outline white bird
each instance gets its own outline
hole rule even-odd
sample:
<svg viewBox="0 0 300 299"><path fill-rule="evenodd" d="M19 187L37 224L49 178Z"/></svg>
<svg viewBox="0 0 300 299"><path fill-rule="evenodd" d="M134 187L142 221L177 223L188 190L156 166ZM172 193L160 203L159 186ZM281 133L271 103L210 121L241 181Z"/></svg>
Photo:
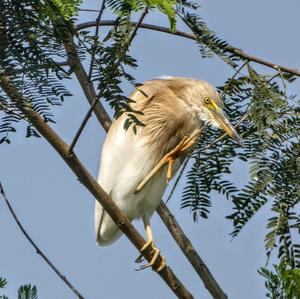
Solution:
<svg viewBox="0 0 300 299"><path fill-rule="evenodd" d="M233 138L240 142L239 136L229 122L223 112L223 102L215 88L205 81L187 78L171 77L147 81L129 96L133 101L132 108L144 113L137 118L145 125L138 127L136 135L132 129L124 130L124 123L127 117L125 113L113 122L107 134L102 150L98 182L130 220L142 218L145 226L147 243L140 251L151 245L154 254L151 262L143 268L154 264L159 251L154 245L150 222L150 217L159 204L167 184L167 182L178 169L185 155L192 150L200 133L202 126L206 124L222 128ZM105 212L100 204L96 201L95 212L95 230L97 243L104 246L113 243L121 236L121 232L109 215ZM164 267L163 260L158 270Z"/></svg>

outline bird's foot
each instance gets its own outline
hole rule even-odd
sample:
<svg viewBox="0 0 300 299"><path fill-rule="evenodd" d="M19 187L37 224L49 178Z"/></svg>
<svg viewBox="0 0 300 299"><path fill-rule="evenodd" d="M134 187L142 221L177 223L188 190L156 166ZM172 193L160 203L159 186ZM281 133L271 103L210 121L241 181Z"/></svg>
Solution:
<svg viewBox="0 0 300 299"><path fill-rule="evenodd" d="M184 152L193 147L197 140L200 132L200 130L195 130L191 135L187 135L182 139L178 145L165 156L166 162L167 163L168 163L167 173L166 175L167 181L168 183L173 176L174 175L173 170L173 166L177 158L181 156Z"/></svg>
<svg viewBox="0 0 300 299"><path fill-rule="evenodd" d="M153 253L153 255L150 262L136 269L136 271L139 271L145 269L149 267L153 267L157 260L159 256L160 252L160 250L155 246L153 241L151 240L146 243L145 244L140 250L141 253L145 251L148 247L151 247L151 253ZM161 255L161 260L159 265L156 269L157 272L160 272L165 266L165 258L162 256ZM145 259L143 255L141 254L140 254L135 261L137 263L141 263Z"/></svg>
<svg viewBox="0 0 300 299"><path fill-rule="evenodd" d="M199 135L201 131L200 129L196 129L191 135L187 135L183 137L183 139L179 142L177 146L164 156L159 162L144 179L140 182L135 191L135 193L136 193L140 192L149 180L166 164L168 164L166 178L167 176L167 183L173 176L173 166L177 158L193 146L196 142Z"/></svg>

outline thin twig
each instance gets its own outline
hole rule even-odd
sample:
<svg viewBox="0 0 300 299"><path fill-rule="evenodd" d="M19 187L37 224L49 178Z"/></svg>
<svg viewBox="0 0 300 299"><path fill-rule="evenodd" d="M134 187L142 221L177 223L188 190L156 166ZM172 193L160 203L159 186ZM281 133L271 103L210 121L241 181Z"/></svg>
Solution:
<svg viewBox="0 0 300 299"><path fill-rule="evenodd" d="M273 69L280 70L294 75L300 77L300 70L287 67L274 63L252 55L248 54L244 52L240 49L233 47L227 49L229 52L237 56L246 60L255 62ZM193 34L180 31L177 30L173 32L169 28L150 24L144 24L140 24L140 28L157 31L162 32L173 35L182 37L193 40L197 40L197 37ZM93 27L97 25L94 21L90 21L92 22L87 22L79 24L75 27L78 31L86 28ZM117 22L113 20L106 20L100 22L100 26L114 26ZM137 22L132 22L133 26Z"/></svg>
<svg viewBox="0 0 300 299"><path fill-rule="evenodd" d="M101 10L87 9L79 8L78 11L89 12L96 12L96 13L100 11Z"/></svg>
<svg viewBox="0 0 300 299"><path fill-rule="evenodd" d="M85 187L92 193L95 198L118 226L118 227L128 238L139 251L146 243L145 239L141 236L132 224L111 198L107 194L101 187L93 177L86 169L74 153L70 154L68 146L44 120L38 113L31 108L23 105L23 103L28 101L18 90L16 86L10 81L8 77L3 74L0 68L0 86L7 95L18 107L30 121L36 129L58 153ZM159 272L156 272L165 282L178 298L192 299L193 297L172 271L170 267L166 266ZM152 249L147 247L142 253L142 254L149 263L153 256ZM162 261L162 257L159 255L154 270Z"/></svg>
<svg viewBox="0 0 300 299"><path fill-rule="evenodd" d="M236 71L229 81L228 84L226 84L222 93L222 98L225 95L228 88L235 78L240 72L249 62L247 59Z"/></svg>
<svg viewBox="0 0 300 299"><path fill-rule="evenodd" d="M98 15L96 19L96 23L97 23L94 36L95 36L95 42L96 44L99 40L99 27L100 29L99 23L101 19L103 13L105 9L105 4L106 0L102 0L102 4ZM96 50L94 48L94 52L93 50L91 58L90 66L88 74L88 79L91 80L91 79L93 68L95 58L95 54Z"/></svg>
<svg viewBox="0 0 300 299"><path fill-rule="evenodd" d="M94 100L90 106L88 111L85 116L82 122L73 139L69 148L69 150L70 154L73 150L81 134L93 112L98 101L102 94L102 92L101 91L94 99ZM104 92L104 87L103 90Z"/></svg>
<svg viewBox="0 0 300 299"><path fill-rule="evenodd" d="M90 9L86 9L82 8L81 10L79 7L78 11L89 12L98 12L99 14L100 10Z"/></svg>
<svg viewBox="0 0 300 299"><path fill-rule="evenodd" d="M25 237L34 248L36 251L49 266L63 281L76 295L76 296L81 299L85 299L84 298L80 293L71 283L66 277L65 275L60 272L43 252L32 239L19 220L7 197L4 190L2 185L0 181L0 192L5 201L6 205L7 205L10 212L19 228Z"/></svg>
<svg viewBox="0 0 300 299"><path fill-rule="evenodd" d="M96 105L105 90L104 86L98 93L96 97L94 99L80 126L76 133L74 138L71 143L69 150L71 152L72 152L80 136L93 112ZM133 40L137 33L137 31L140 25L144 19L148 12L148 8L146 7L141 15L140 19L139 20L136 24L129 38L128 42L125 47L124 52L124 56L125 54L129 48ZM122 60L122 57L119 57L115 64L115 67L118 68ZM88 77L89 82L90 78Z"/></svg>
<svg viewBox="0 0 300 299"><path fill-rule="evenodd" d="M132 41L136 35L138 30L147 14L148 14L148 7L145 7L145 8L140 17L138 21L139 22L136 22L135 26L131 34L128 42L127 48L126 52L128 50L129 46L130 46Z"/></svg>
<svg viewBox="0 0 300 299"><path fill-rule="evenodd" d="M87 74L82 64L75 46L74 41L72 36L70 40L64 41L64 45L66 50L70 66L73 66L74 72L87 99L90 105L93 105L97 96L93 85L88 78ZM100 103L96 101L94 112L98 120L104 129L107 130L111 123L110 117L104 108Z"/></svg>

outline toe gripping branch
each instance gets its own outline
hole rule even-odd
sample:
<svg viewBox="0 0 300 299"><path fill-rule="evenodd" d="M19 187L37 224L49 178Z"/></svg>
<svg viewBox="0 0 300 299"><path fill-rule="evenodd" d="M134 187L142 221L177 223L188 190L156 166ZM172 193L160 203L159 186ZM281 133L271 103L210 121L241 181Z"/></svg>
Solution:
<svg viewBox="0 0 300 299"><path fill-rule="evenodd" d="M150 262L137 268L136 271L144 270L145 269L149 267L153 267L151 268L158 272L159 272L166 266L165 259L164 257L160 255L160 250L155 246L153 241L151 240L145 243L145 244L140 250L141 253L145 252L146 250L150 250L150 252L152 255ZM143 255L141 254L140 254L135 261L136 263L140 263L144 261L145 259Z"/></svg>

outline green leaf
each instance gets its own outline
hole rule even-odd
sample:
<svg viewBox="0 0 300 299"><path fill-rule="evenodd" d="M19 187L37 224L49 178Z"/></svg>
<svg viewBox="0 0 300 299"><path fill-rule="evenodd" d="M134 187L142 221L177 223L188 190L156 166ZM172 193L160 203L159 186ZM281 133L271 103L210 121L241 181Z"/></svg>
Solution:
<svg viewBox="0 0 300 299"><path fill-rule="evenodd" d="M157 8L162 12L169 18L171 32L172 31L174 32L176 29L176 14L175 10L176 0L145 0L145 1L147 5L148 6L152 8L153 7Z"/></svg>
<svg viewBox="0 0 300 299"><path fill-rule="evenodd" d="M0 278L0 288L4 288L6 286L7 282L5 278L1 277Z"/></svg>
<svg viewBox="0 0 300 299"><path fill-rule="evenodd" d="M36 287L29 284L27 285L22 285L18 290L18 299L36 299L38 298L37 291Z"/></svg>
<svg viewBox="0 0 300 299"><path fill-rule="evenodd" d="M51 18L52 20L56 20L57 18L61 17L66 21L77 14L79 5L82 3L82 0L46 0L44 4L40 7L40 12L43 16L47 16ZM55 7L56 9L53 8Z"/></svg>

